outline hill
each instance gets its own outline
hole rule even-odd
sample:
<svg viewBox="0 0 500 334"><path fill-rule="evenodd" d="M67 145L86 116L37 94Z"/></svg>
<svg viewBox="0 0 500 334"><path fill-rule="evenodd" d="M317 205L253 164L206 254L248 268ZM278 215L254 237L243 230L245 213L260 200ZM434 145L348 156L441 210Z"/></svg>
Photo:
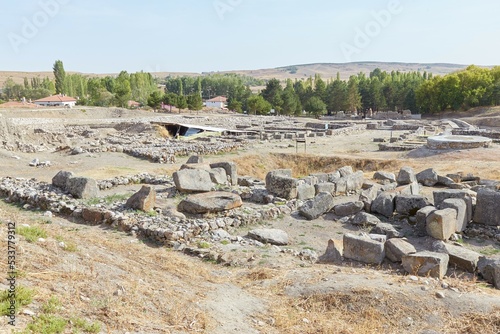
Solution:
<svg viewBox="0 0 500 334"><path fill-rule="evenodd" d="M215 72L204 72L200 73L188 72L157 72L152 74L160 78L168 76L180 76L184 75L191 76L203 75L215 73L235 73L249 76L261 79L266 79L277 78L282 80L287 79L299 79L320 74L324 79L333 78L339 73L342 79L347 79L352 75L362 72L367 74L379 67L382 71L398 71L403 72L418 71L432 73L435 75L442 75L463 69L467 65L439 63L409 63L387 62L355 62L351 63L319 63L311 64L293 65L275 68L250 70L239 70ZM4 82L10 77L17 83L22 83L25 77L30 78L38 76L42 78L46 77L53 78L53 73L49 71L41 72L0 71L0 87L2 87ZM105 74L81 73L92 77L96 76L117 75L112 73Z"/></svg>

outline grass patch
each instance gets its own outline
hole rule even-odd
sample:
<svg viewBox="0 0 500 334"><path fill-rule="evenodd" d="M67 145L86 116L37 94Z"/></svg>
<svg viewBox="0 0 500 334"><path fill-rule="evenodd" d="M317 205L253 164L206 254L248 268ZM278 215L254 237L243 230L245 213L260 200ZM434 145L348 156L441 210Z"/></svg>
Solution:
<svg viewBox="0 0 500 334"><path fill-rule="evenodd" d="M68 321L61 317L51 314L42 314L36 318L28 325L26 329L23 333L50 334L56 334L63 333L67 325Z"/></svg>
<svg viewBox="0 0 500 334"><path fill-rule="evenodd" d="M46 303L42 305L42 312L47 314L51 314L56 312L60 309L61 305L61 303L56 297L52 296Z"/></svg>
<svg viewBox="0 0 500 334"><path fill-rule="evenodd" d="M21 286L17 286L15 292L15 309L16 315L19 311L20 307L22 307L30 304L32 301L34 293L34 290ZM0 293L0 315L9 315L10 298L8 289Z"/></svg>
<svg viewBox="0 0 500 334"><path fill-rule="evenodd" d="M202 241L198 243L198 248L205 249L207 249L211 247L211 244L207 242L203 241Z"/></svg>
<svg viewBox="0 0 500 334"><path fill-rule="evenodd" d="M223 245L227 245L231 243L229 240L225 239L226 240L222 240L221 243Z"/></svg>
<svg viewBox="0 0 500 334"><path fill-rule="evenodd" d="M500 254L500 249L491 248L488 248L478 251L482 254L488 256Z"/></svg>
<svg viewBox="0 0 500 334"><path fill-rule="evenodd" d="M99 333L101 330L101 325L97 322L92 322L94 323L89 322L84 319L80 318L71 318L70 321L71 326L72 325L73 329L73 333L80 333L78 332L82 331L85 333Z"/></svg>
<svg viewBox="0 0 500 334"><path fill-rule="evenodd" d="M36 241L40 238L47 238L47 234L45 230L39 227L35 226L21 226L16 229L17 234L21 235L22 236L30 243L32 243Z"/></svg>
<svg viewBox="0 0 500 334"><path fill-rule="evenodd" d="M92 198L86 201L85 204L90 206L102 203L111 204L120 201L128 200L127 199L131 196L127 194L113 194L102 198L98 197Z"/></svg>

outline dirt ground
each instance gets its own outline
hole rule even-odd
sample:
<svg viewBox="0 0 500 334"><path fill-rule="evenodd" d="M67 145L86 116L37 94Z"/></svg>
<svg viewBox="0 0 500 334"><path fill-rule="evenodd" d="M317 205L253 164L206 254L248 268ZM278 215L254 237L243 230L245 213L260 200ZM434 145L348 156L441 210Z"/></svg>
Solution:
<svg viewBox="0 0 500 334"><path fill-rule="evenodd" d="M0 334L21 331L43 315L51 296L57 298L61 304L53 314L67 321L65 333L88 332L79 327L77 319L99 323L101 333L412 333L500 333L500 291L463 272L450 270L447 277L441 281L427 277L408 277L399 266L387 264L374 268L351 262L338 266L317 264L293 255L292 251L313 250L322 255L330 238L337 238L347 231L358 230L334 220L328 215L311 222L294 216L263 222L263 226L284 229L291 238L290 252L271 246L216 245L239 260L239 265L227 267L198 259L104 226L87 226L75 221L57 217L47 218L39 211L26 211L17 206L0 201L0 240L7 240L6 221L38 227L48 233L43 241L28 242L20 237L17 253L18 268L22 271L17 284L36 290L32 303L24 307L14 328L8 326L6 317L0 317ZM328 172L348 164L360 167L368 178L378 169L396 173L401 166L411 166L417 171L432 167L441 174L462 172L500 180L500 145L494 144L491 148L453 151L438 153L422 148L409 152L380 152L373 138L390 137L390 131L373 130L346 136L316 138L308 142L306 154L301 146L297 155L294 141L258 142L237 152L205 157L206 161L235 161L241 174L263 178L268 171L286 166L292 168L295 177L315 172ZM73 156L63 152L22 153L0 150L0 176L32 178L47 182L60 170L69 170L79 175L101 179L147 172L155 174L170 174L186 162L187 157L179 157L176 164L161 165L119 153L96 153ZM136 112L117 113L112 109L73 114L69 111L50 110L45 112L20 111L15 117L34 117L72 123L94 122L98 119L116 121L134 117L157 117L157 114ZM500 245L490 242L477 246L474 240L466 241L464 246L476 249L500 250ZM28 165L34 158L51 161L51 167L35 168ZM140 185L117 187L112 192L132 194ZM229 231L232 235L243 236L255 225ZM0 272L7 272L6 261L0 261ZM0 114L12 117L16 111L2 110ZM7 288L7 281L1 280L0 291ZM2 242L1 253L7 254L6 242ZM61 248L60 241L75 247ZM221 124L228 115L209 115L221 117ZM338 201L350 200L345 196Z"/></svg>

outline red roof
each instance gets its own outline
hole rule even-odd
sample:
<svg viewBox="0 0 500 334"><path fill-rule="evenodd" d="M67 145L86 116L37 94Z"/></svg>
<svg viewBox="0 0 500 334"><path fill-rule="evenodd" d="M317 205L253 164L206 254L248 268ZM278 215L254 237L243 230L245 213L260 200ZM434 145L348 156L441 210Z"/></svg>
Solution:
<svg viewBox="0 0 500 334"><path fill-rule="evenodd" d="M223 103L227 102L227 98L222 96L218 96L216 97L215 97L206 101L207 102L225 102Z"/></svg>
<svg viewBox="0 0 500 334"><path fill-rule="evenodd" d="M36 100L33 102L75 102L78 101L74 98L62 95L54 95L48 97Z"/></svg>

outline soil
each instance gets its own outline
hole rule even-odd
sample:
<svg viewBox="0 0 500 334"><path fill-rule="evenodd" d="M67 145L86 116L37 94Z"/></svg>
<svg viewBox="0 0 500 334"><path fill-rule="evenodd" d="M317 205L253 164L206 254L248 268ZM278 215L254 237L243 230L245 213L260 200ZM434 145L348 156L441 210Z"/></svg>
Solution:
<svg viewBox="0 0 500 334"><path fill-rule="evenodd" d="M295 215L262 223L265 227L284 229L289 235L292 243L288 247L225 245L215 246L228 252L238 265L226 267L201 260L103 226L86 226L70 219L51 217L49 225L41 212L26 210L0 201L0 240L6 240L6 221L44 228L48 235L43 242L28 243L21 238L18 247L18 266L26 274L19 278L19 284L37 289L33 303L25 307L36 315L21 312L14 328L7 327L7 317L0 318L0 334L24 329L33 318L42 313L42 305L52 296L58 297L63 306L58 314L67 319L78 317L101 323L102 333L368 333L500 333L500 292L469 274L451 269L444 280L407 276L399 266L387 263L377 268L350 262L340 265L317 264L293 255L292 251L313 250L322 255L329 238L339 238L345 232L359 230L335 220L328 215L309 222ZM250 175L261 178L269 170L287 165L293 169L295 177L321 171L328 172L349 163L359 163L368 178L378 169L396 173L401 166L410 166L419 171L433 166L440 174L463 172L493 179L500 179L500 146L494 143L491 148L440 152L421 148L408 152L381 152L373 139L392 136L389 130L371 130L347 136L315 138L307 143L307 153L296 154L295 142L256 142L246 149L222 155L204 157L206 161L236 161L240 175ZM47 182L60 170L70 170L76 174L101 179L147 172L155 174L170 174L186 162L187 157L180 157L175 164L161 165L119 153L69 155L66 151L29 153L0 150L0 176L32 178ZM118 122L123 120L157 118L159 114L138 111L117 113L114 109L94 109L85 111L56 109L40 111L0 110L5 118L36 118L71 124ZM465 240L465 246L479 251L489 249L499 253L500 245L491 241ZM312 301L330 295L335 297L338 311ZM141 185L120 186L105 193L134 193ZM51 161L51 167L35 168L28 165L34 158ZM76 251L66 251L59 246L60 239L76 245ZM229 231L233 235L244 236L254 225ZM209 114L220 118L221 125L229 115ZM5 280L0 282L0 290L7 288ZM336 201L348 201L356 198L342 197ZM6 273L6 264L2 261L0 267ZM6 255L6 246L2 242L2 252ZM438 291L445 298L437 298ZM172 201L161 205L172 206Z"/></svg>

